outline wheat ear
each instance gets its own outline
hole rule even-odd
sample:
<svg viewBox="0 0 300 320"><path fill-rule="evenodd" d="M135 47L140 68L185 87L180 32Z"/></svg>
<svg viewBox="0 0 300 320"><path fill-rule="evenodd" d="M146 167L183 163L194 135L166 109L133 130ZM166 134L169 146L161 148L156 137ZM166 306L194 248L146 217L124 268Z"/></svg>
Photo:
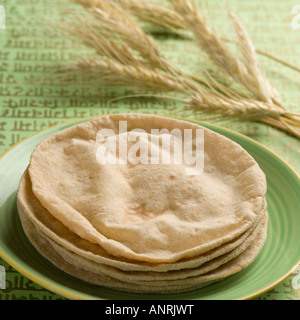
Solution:
<svg viewBox="0 0 300 320"><path fill-rule="evenodd" d="M154 39L143 31L128 12L124 12L123 8L116 3L103 0L101 2L94 0L74 0L78 2L83 3L87 13L93 23L86 23L86 29L82 35L83 39L86 32L91 32L92 36L88 36L83 41L96 50L96 56L92 58L82 58L76 63L70 66L71 72L89 74L101 84L124 86L133 86L144 89L162 92L171 91L186 95L185 99L174 98L173 100L184 101L187 107L196 108L203 113L213 117L218 116L247 120L266 121L272 119L272 125L279 122L284 130L300 137L300 132L294 128L295 116L283 109L278 108L274 103L247 98L223 86L214 79L210 82L205 79L200 78L201 82L197 81L174 66L162 55L156 46ZM214 53L215 60L222 65L230 74L241 73L241 68L245 74L247 70L241 61L237 60L227 49L225 45L214 35L210 51L216 50L218 54ZM183 4L188 5L186 11L180 12L186 20L187 10L196 9L185 0L177 0L176 5ZM202 23L202 28L206 33L204 40L208 41L207 37L212 34L205 23ZM125 60L121 58L123 46L126 46L129 54ZM221 60L229 58L230 64L224 64ZM188 14L190 24L195 19ZM250 46L248 41L247 46L243 45L243 50ZM257 62L252 58L252 63ZM193 13L197 18L198 14ZM289 122L284 121L289 118ZM157 96L156 92L153 96Z"/></svg>

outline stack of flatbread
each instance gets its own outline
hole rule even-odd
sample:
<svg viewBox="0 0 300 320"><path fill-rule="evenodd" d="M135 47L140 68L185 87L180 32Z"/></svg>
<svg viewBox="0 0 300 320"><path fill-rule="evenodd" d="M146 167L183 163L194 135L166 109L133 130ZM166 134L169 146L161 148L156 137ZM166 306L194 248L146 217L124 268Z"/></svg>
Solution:
<svg viewBox="0 0 300 320"><path fill-rule="evenodd" d="M39 143L33 152L28 166L21 179L18 192L18 210L25 233L31 242L41 254L59 268L77 278L93 284L125 291L138 292L172 293L193 290L223 279L240 271L253 262L265 243L267 232L266 178L256 162L242 147L223 136L194 123L155 115L137 114L115 114L97 118L71 127L53 134ZM183 141L186 128L193 133L202 129L204 167L198 173L191 170L193 164L178 160L168 163L148 163L140 161L124 161L124 149L132 159L142 159L141 153L145 151L151 156L151 143L147 144L152 136L152 128L161 133L176 130L177 143L181 132ZM108 155L114 149L107 149L107 153L99 151L108 140L99 140L99 132L116 133L116 163L101 161L101 156L111 159ZM125 124L128 133L141 128L145 134L134 141L124 142L124 132L120 133L120 123ZM193 137L190 148L196 148L197 139ZM158 143L160 154L164 147ZM175 143L169 148L175 152ZM120 157L120 148L123 148L121 162Z"/></svg>

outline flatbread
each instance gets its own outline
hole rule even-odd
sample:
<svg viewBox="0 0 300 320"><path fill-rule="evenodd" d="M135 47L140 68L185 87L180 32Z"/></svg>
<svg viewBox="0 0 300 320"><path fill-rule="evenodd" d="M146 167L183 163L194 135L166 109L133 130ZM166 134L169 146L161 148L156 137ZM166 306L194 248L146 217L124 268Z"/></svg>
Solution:
<svg viewBox="0 0 300 320"><path fill-rule="evenodd" d="M27 169L21 179L18 194L18 210L24 214L49 241L52 240L63 248L77 255L97 263L97 268L104 273L119 273L114 276L124 278L124 274L120 270L133 272L131 277L137 279L144 279L149 278L149 274L143 272L145 271L150 272L150 279L153 274L160 272L160 279L173 278L183 278L195 273L195 269L212 260L220 256L224 256L219 261L219 263L224 263L240 253L242 248L246 243L250 244L249 239L250 234L258 231L258 226L264 214L266 214L266 204L265 199L261 199L261 203L257 202L255 207L258 217L257 222L237 239L231 241L202 255L192 258L183 260L170 264L163 263L157 264L144 263L126 260L117 258L108 254L99 246L91 243L86 240L79 237L66 227L58 220L53 217L39 202L32 192L30 180ZM184 272L180 274L172 271L184 269ZM197 269L196 273L200 275L201 271ZM125 276L130 278L130 273ZM188 269L193 269L190 273Z"/></svg>
<svg viewBox="0 0 300 320"><path fill-rule="evenodd" d="M264 174L255 161L244 149L232 141L199 125L183 121L153 115L133 114L117 114L102 117L64 130L54 134L39 143L32 154L28 170L32 185L32 191L40 203L50 214L82 239L99 246L110 255L120 258L147 263L174 263L183 259L188 259L208 252L238 238L256 223L259 215L255 209L258 199L264 199L266 191L266 182ZM127 121L128 131L138 128L145 130L149 136L152 129L177 129L184 133L184 129L190 129L194 132L198 129L204 130L204 172L200 175L189 176L185 174L187 167L183 165L170 164L144 165L102 165L97 160L97 134L100 129L106 128L118 133L120 121Z"/></svg>
<svg viewBox="0 0 300 320"><path fill-rule="evenodd" d="M219 134L193 123L154 115L134 114L117 114L97 118L53 134L39 143L33 152L29 164L20 181L17 202L18 210L25 233L31 242L42 255L60 269L77 278L90 283L110 288L132 292L172 293L194 290L231 276L249 266L261 251L267 236L268 215L265 195L267 186L265 175L251 156L239 145ZM180 151L177 146L185 147L189 142L191 147L189 157L197 162L203 156L204 166L193 166ZM103 150L103 132L115 137L108 146L114 145L115 154L110 150L105 154ZM170 159L169 163L146 163L155 154L165 159ZM124 137L129 135L134 139L125 143ZM162 141L169 134L169 146ZM104 163L113 156L115 163ZM202 142L203 154L197 152ZM143 135L138 135L136 129L143 130ZM203 140L197 141L200 130ZM186 132L193 133L186 141Z"/></svg>
<svg viewBox="0 0 300 320"><path fill-rule="evenodd" d="M31 242L39 252L42 255L60 269L69 274L77 278L89 283L123 291L149 293L163 293L161 294L184 292L198 289L228 277L242 270L251 264L257 256L265 242L267 234L267 214L265 216L263 225L256 239L249 247L249 248L232 260L218 268L212 271L199 276L189 278L187 284L183 281L173 284L166 282L160 283L155 285L155 283L135 283L117 280L104 274L91 272L81 268L68 262L59 254L54 250L49 241L47 241L45 237L41 236L32 222L21 211L20 216L24 231Z"/></svg>

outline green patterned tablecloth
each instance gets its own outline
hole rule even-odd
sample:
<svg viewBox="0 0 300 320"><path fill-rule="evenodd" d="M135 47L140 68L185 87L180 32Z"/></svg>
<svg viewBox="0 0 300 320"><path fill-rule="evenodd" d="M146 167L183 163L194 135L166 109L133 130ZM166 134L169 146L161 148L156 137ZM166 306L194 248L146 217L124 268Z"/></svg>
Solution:
<svg viewBox="0 0 300 320"><path fill-rule="evenodd" d="M37 75L44 75L56 64L67 64L85 51L78 43L61 37L58 31L44 22L48 19L64 19L64 14L61 10L68 0L0 0L0 155L16 143L38 131L63 122L78 118L117 112L143 112L194 118L198 115L184 109L181 105L170 100L163 101L151 99L110 101L114 96L132 94L131 90L123 89L119 90L94 86L79 85L65 86L37 84L30 81ZM227 15L228 8L237 13L246 26L256 47L300 67L300 5L299 9L299 20L297 14L297 1L293 0L280 1L276 0L259 1L235 0L203 0L201 3L203 12L212 26L222 34L228 36L233 31ZM270 148L290 164L300 174L300 141L268 126L256 123L225 123L228 127L249 136ZM261 56L261 62L269 78L277 89L284 104L294 111L300 113L300 73L267 58ZM6 270L6 289L0 290L0 300L26 299L52 300L64 299L34 283L19 273L0 258L0 265ZM158 36L158 44L167 57L182 67L195 71L199 62L199 52L193 43L162 34ZM281 284L256 299L263 300L300 300L300 290L293 284L293 280L298 274L294 273ZM3 26L3 16L5 11L5 30ZM0 191L4 187L0 182Z"/></svg>

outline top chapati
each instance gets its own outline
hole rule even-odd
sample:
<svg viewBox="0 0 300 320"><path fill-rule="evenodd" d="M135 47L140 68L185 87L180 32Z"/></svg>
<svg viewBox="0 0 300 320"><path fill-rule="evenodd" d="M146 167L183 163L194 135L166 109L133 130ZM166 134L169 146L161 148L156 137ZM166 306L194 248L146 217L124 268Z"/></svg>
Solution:
<svg viewBox="0 0 300 320"><path fill-rule="evenodd" d="M266 191L266 182L264 174L255 161L242 147L221 135L193 123L153 115L135 114L116 114L102 117L77 125L54 134L39 143L32 154L28 170L32 184L32 191L44 208L78 236L92 243L99 245L111 255L128 259L153 263L169 263L202 254L238 237L254 225L258 215L255 207L258 198L264 199ZM190 176L185 173L186 165L172 164L120 164L112 165L102 164L97 161L97 135L100 129L107 128L118 134L120 121L127 121L127 131L140 128L150 134L151 129L178 129L182 131L186 129L204 129L204 171L201 175Z"/></svg>

